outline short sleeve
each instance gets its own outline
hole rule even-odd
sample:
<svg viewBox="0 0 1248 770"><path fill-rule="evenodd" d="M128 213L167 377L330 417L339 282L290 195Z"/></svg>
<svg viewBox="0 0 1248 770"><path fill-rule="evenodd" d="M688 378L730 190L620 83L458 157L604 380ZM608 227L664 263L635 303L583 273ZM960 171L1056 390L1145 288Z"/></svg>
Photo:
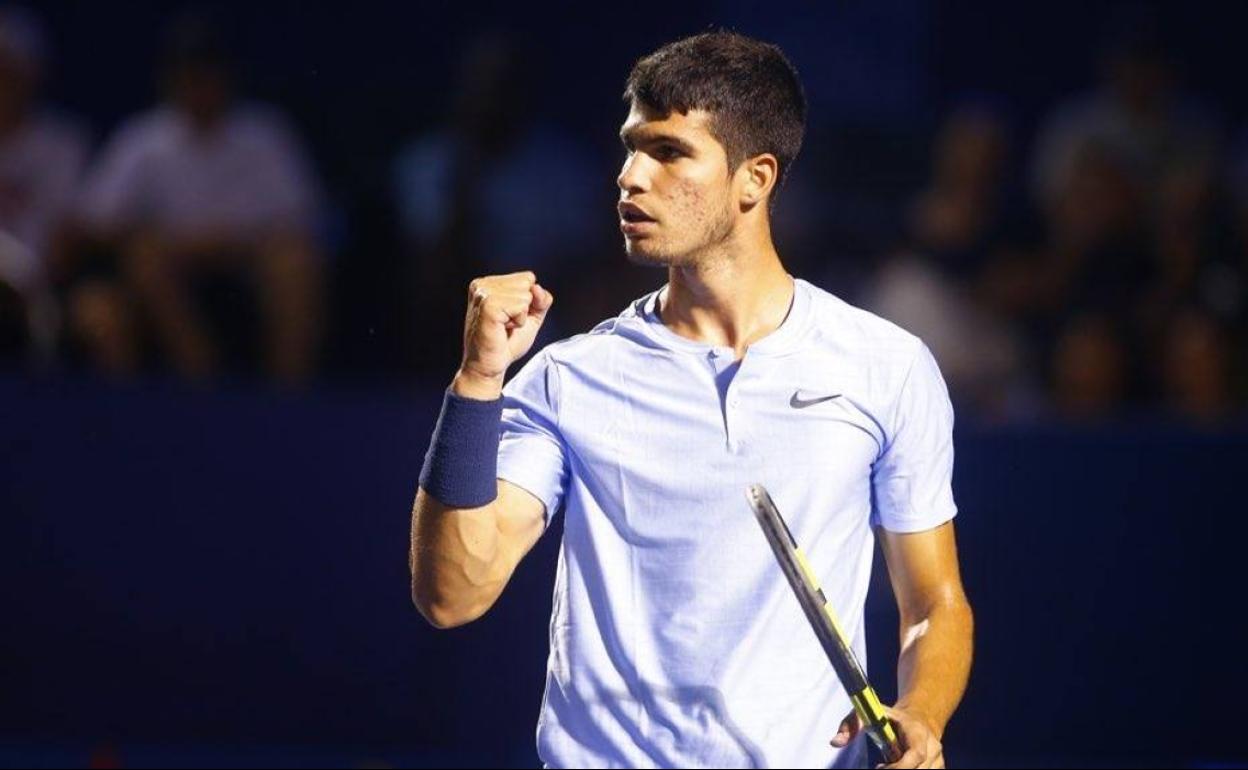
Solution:
<svg viewBox="0 0 1248 770"><path fill-rule="evenodd" d="M521 487L541 500L546 506L545 518L548 525L562 501L568 478L567 455L558 424L559 384L557 366L544 351L530 360L505 387L497 474L499 478Z"/></svg>
<svg viewBox="0 0 1248 770"><path fill-rule="evenodd" d="M901 387L884 448L872 470L872 524L894 532L908 533L932 529L954 518L957 512L952 493L952 478L954 455L952 436L954 415L947 389L936 362L929 349L921 344Z"/></svg>

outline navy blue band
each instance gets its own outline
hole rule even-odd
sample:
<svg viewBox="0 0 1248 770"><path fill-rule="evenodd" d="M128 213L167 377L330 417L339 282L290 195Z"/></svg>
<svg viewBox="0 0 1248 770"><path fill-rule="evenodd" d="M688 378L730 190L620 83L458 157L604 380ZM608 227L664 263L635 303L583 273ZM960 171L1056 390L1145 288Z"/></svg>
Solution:
<svg viewBox="0 0 1248 770"><path fill-rule="evenodd" d="M497 466L503 399L481 401L460 397L448 390L443 405L420 476L419 485L431 496L444 505L453 508L477 508L487 505L497 497Z"/></svg>

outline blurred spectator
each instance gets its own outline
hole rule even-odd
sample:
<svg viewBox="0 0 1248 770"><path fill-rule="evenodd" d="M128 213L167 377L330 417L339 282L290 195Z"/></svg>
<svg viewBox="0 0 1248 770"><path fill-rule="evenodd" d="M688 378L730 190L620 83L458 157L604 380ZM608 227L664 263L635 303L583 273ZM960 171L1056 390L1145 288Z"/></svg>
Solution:
<svg viewBox="0 0 1248 770"><path fill-rule="evenodd" d="M1062 105L1039 134L1033 168L1036 197L1048 222L1048 243L1036 257L1037 279L1027 290L1017 281L999 281L998 292L1040 319L1039 329L1052 331L1054 396L1060 411L1071 416L1102 414L1143 393L1163 397L1174 410L1190 416L1219 414L1233 402L1229 371L1219 350L1231 348L1221 326L1244 316L1244 262L1236 258L1232 208L1221 181L1218 131L1179 91L1174 67L1155 17L1139 14L1121 21L1103 57L1102 83L1098 92ZM1131 351L1149 352L1154 366L1137 370L1150 379L1135 382ZM1070 313L1086 313L1067 324Z"/></svg>
<svg viewBox="0 0 1248 770"><path fill-rule="evenodd" d="M1110 146L1091 141L1079 149L1060 188L1046 209L1047 240L1043 280L1038 284L1044 293L1042 304L1048 311L1060 314L1072 310L1099 310L1121 317L1130 314L1141 292L1151 281L1155 264L1142 201L1143 191L1134 181L1125 162Z"/></svg>
<svg viewBox="0 0 1248 770"><path fill-rule="evenodd" d="M6 305L6 313L13 312L17 301L29 316L21 325L45 355L52 350L57 316L49 290L49 280L55 269L53 264L85 159L87 144L84 134L65 120L40 108L38 98L46 57L44 38L38 23L30 14L12 9L0 9L0 284L6 284L17 294Z"/></svg>
<svg viewBox="0 0 1248 770"><path fill-rule="evenodd" d="M866 306L923 338L939 361L954 399L984 414L1000 415L1012 408L1010 402L1025 393L1028 352L1008 320L981 301L977 288L997 240L1002 236L1008 203L1005 175L1005 162L1008 146L1004 125L995 113L980 104L969 104L955 109L944 123L934 147L930 182L910 206L908 249L887 259L863 301Z"/></svg>
<svg viewBox="0 0 1248 770"><path fill-rule="evenodd" d="M982 105L966 105L954 110L940 131L933 156L930 184L912 204L909 225L912 245L921 252L935 258L948 273L967 278L979 268L992 240L1000 234L999 220L1007 203L1005 187L1005 166L1008 144L1004 125L997 115Z"/></svg>
<svg viewBox="0 0 1248 770"><path fill-rule="evenodd" d="M1073 421L1090 421L1116 416L1126 404L1130 395L1132 379L1132 364L1128 344L1113 322L1104 316L1086 315L1071 321L1059 335L1052 358L1052 393L1054 405L1059 415Z"/></svg>
<svg viewBox="0 0 1248 770"><path fill-rule="evenodd" d="M1175 161L1196 154L1211 154L1216 151L1217 133L1208 119L1177 89L1177 79L1158 18L1141 11L1117 17L1102 54L1099 89L1058 106L1039 132L1032 179L1037 200L1050 208L1068 186L1080 154L1093 142L1119 159L1133 183L1154 191Z"/></svg>
<svg viewBox="0 0 1248 770"><path fill-rule="evenodd" d="M1194 305L1213 315L1223 324L1235 324L1245 313L1245 267L1236 242L1234 202L1215 164L1206 158L1194 157L1185 162L1174 164L1162 180L1158 194L1159 207L1152 224L1159 263L1155 284L1146 298L1143 310L1150 333L1160 333L1168 318L1187 305Z"/></svg>
<svg viewBox="0 0 1248 770"><path fill-rule="evenodd" d="M1170 324L1162 352L1162 376L1166 408L1177 415L1199 423L1212 424L1228 416L1235 406L1232 388L1233 351L1226 333L1209 314L1190 310L1177 315Z"/></svg>
<svg viewBox="0 0 1248 770"><path fill-rule="evenodd" d="M412 271L415 318L410 326L421 333L412 346L424 365L439 368L459 356L463 309L468 281L479 275L533 269L548 286L559 287L554 273L561 266L600 252L604 229L616 222L612 203L614 190L609 169L599 167L579 140L544 117L541 107L543 76L535 70L533 57L525 57L516 42L503 35L486 34L465 49L448 121L444 126L414 140L400 152L394 167L396 202Z"/></svg>
<svg viewBox="0 0 1248 770"><path fill-rule="evenodd" d="M880 271L874 286L863 299L866 307L922 338L937 359L955 402L972 408L981 415L999 417L1016 408L1018 401L1027 397L1027 374L1028 354L1019 335L1001 318L993 315L979 304L968 287L943 273L929 260L913 254L892 257Z"/></svg>
<svg viewBox="0 0 1248 770"><path fill-rule="evenodd" d="M74 319L98 326L82 331L101 359L109 348L125 357L139 342L123 338L135 329L126 306L127 295L134 300L159 349L185 378L211 378L225 366L258 357L269 376L287 383L304 379L313 371L323 320L322 267L315 236L319 186L293 132L272 109L236 101L232 61L218 28L204 17L186 16L173 26L165 46L162 71L167 103L126 122L111 139L89 177L83 203L83 219L96 234L115 244L121 255L122 291L89 285L75 296ZM264 338L259 352L248 348L254 336ZM255 324L244 321L249 313L260 316ZM106 339L114 331L124 339Z"/></svg>

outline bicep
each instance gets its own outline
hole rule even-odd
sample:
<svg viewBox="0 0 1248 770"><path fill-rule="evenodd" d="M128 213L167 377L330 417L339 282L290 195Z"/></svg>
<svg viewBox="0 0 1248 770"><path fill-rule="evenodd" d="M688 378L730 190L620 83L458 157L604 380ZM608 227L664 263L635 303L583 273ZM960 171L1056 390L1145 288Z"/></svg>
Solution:
<svg viewBox="0 0 1248 770"><path fill-rule="evenodd" d="M923 618L937 605L966 602L959 570L954 523L949 521L939 526L922 532L902 533L878 530L892 585L903 621Z"/></svg>

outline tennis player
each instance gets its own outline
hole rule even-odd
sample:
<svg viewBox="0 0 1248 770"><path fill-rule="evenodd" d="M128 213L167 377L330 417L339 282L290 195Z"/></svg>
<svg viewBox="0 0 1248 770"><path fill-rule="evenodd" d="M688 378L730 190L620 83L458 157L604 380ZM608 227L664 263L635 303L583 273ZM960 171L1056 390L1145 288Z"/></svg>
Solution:
<svg viewBox="0 0 1248 770"><path fill-rule="evenodd" d="M918 338L787 273L771 239L770 210L802 142L807 107L797 73L778 48L734 33L712 32L671 43L636 63L626 83L629 112L620 133L627 156L618 179L620 227L630 261L668 268L668 282L591 331L542 349L503 387L508 367L528 352L555 299L532 272L483 277L469 285L463 359L450 387L422 471L412 521L412 592L417 607L437 628L466 624L486 612L559 509L565 517L551 619L547 685L536 732L540 757L550 767L854 767L869 761L854 711L742 497L747 484L762 483L784 511L859 659L865 661L863 618L876 536L880 539L900 612L899 699L889 710L905 752L893 767L944 767L942 735L966 687L972 654L972 614L959 577L954 530L952 408L935 360Z"/></svg>

